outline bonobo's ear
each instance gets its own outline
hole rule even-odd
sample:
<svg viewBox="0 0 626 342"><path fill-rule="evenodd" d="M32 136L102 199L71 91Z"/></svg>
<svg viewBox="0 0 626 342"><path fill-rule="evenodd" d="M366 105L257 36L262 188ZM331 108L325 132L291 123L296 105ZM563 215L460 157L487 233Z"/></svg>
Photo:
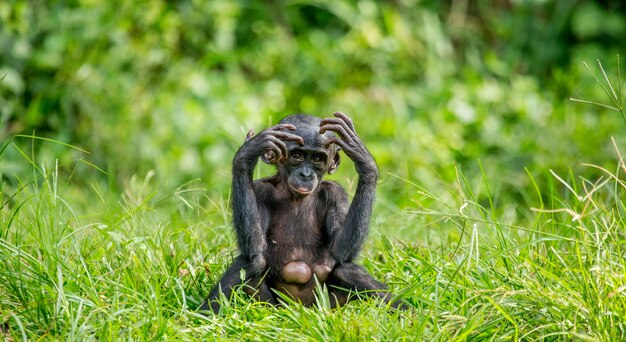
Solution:
<svg viewBox="0 0 626 342"><path fill-rule="evenodd" d="M340 153L339 155L340 148L336 147L338 148L335 148L335 151L329 164L328 173L329 174L333 174L337 169L340 163Z"/></svg>

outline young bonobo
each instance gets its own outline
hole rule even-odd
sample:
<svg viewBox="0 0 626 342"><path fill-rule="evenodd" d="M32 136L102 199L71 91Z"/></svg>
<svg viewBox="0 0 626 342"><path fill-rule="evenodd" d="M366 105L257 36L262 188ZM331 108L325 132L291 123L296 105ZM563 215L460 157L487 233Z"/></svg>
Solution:
<svg viewBox="0 0 626 342"><path fill-rule="evenodd" d="M233 221L240 253L211 292L200 310L219 311L218 297L221 292L229 298L235 286L245 283L244 291L261 301L277 304L277 296L273 291L279 291L308 307L315 302L315 281L327 285L332 306L344 305L356 291L365 295L381 297L386 303L391 299L385 285L375 279L354 262L368 232L378 174L375 161L357 135L351 119L343 113L336 112L333 118L320 119L313 116L298 114L287 116L277 125L267 129L256 135L250 130L233 160L232 197ZM336 183L321 179L326 172L333 173L338 166L340 149L353 160L359 177L355 195L350 205L344 189ZM266 163L276 165L278 172L275 176L253 181L253 172L259 157Z"/></svg>

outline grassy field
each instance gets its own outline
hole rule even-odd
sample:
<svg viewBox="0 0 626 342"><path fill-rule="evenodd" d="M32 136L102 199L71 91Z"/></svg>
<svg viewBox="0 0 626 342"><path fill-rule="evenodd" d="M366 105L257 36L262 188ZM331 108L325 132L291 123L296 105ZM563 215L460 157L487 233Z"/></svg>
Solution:
<svg viewBox="0 0 626 342"><path fill-rule="evenodd" d="M117 1L95 0L71 2L0 0L0 341L160 340L445 341L626 340L626 174L625 85L618 55L625 55L626 7L620 0L538 1L390 1L346 0L249 1L243 0ZM230 163L249 128L259 132L289 113L304 112L326 117L336 110L349 114L380 169L378 191L369 237L358 261L412 308L397 312L376 301L358 301L337 309L329 309L325 288L318 288L318 307L304 308L296 303L277 308L250 301L242 292L224 303L220 315L201 316L196 310L237 252L230 217ZM353 194L356 181L354 166L345 156L337 173L329 176ZM259 165L257 178L273 172L270 167Z"/></svg>
<svg viewBox="0 0 626 342"><path fill-rule="evenodd" d="M487 178L473 188L459 170L457 181L444 187L448 192L440 196L433 193L435 187L401 179L415 206L402 210L389 206L383 192L377 206L369 240L361 260L368 270L391 286L394 294L411 304L410 311L392 311L377 301L356 302L330 311L323 287L319 289L320 304L306 309L295 303L279 309L252 302L241 293L225 305L220 315L204 317L195 311L235 253L229 218L228 195L209 196L199 181L173 187L151 175L130 178L119 195L95 184L68 185L71 175L60 173L58 165L37 164L37 157L8 140L4 150L17 149L32 169L12 196L3 197L0 215L0 277L1 333L6 340L56 339L61 340L241 339L250 340L522 340L561 339L618 341L626 338L626 306L624 221L626 184L622 181L626 168L615 143L615 159L610 170L591 165L584 166L599 171L599 178L586 179L574 174L554 174L551 187L544 189L533 187L520 190L533 206L522 207L499 202ZM78 160L74 166L100 172ZM382 186L397 176L385 174Z"/></svg>

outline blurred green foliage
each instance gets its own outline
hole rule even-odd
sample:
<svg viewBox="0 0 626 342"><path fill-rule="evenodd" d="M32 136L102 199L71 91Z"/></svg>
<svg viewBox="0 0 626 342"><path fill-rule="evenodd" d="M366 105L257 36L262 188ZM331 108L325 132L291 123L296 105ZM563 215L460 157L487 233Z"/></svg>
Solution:
<svg viewBox="0 0 626 342"><path fill-rule="evenodd" d="M11 339L107 339L173 338L195 340L227 334L230 338L317 339L424 339L585 339L623 340L624 220L623 187L619 150L626 151L626 124L622 117L624 96L616 55L626 55L626 3L622 0L386 0L212 0L144 1L66 0L0 0L0 262L0 336ZM325 117L338 110L349 114L381 169L379 196L363 264L417 307L417 312L393 316L371 304L344 307L338 311L286 309L269 313L265 307L231 306L223 317L198 320L194 311L235 254L228 207L231 159L249 128L258 132L289 113L306 112ZM338 173L331 176L353 193L356 176L349 159L344 157ZM595 59L600 59L617 94L608 96L582 63L586 63L604 81ZM607 104L622 109L621 113L568 98ZM272 172L269 166L261 166L258 175Z"/></svg>
<svg viewBox="0 0 626 342"><path fill-rule="evenodd" d="M259 131L288 113L307 112L326 117L338 109L351 115L382 170L383 199L397 208L422 200L407 192L404 179L418 180L420 184L451 184L461 169L470 182L480 182L479 159L491 181L496 183L505 201L522 201L516 190L531 183L524 168L536 176L550 169L565 170L583 161L601 164L615 155L607 137L625 141L624 124L620 116L592 106L570 103L570 96L604 101L603 95L580 64L600 57L616 76L615 54L625 53L626 5L620 0L589 1L453 0L435 2L412 0L382 1L332 1L310 0L276 1L225 0L135 1L23 1L11 0L0 2L0 121L0 139L5 140L18 133L57 139L91 152L90 156L57 144L18 138L12 142L53 166L55 158L75 182L98 179L115 189L132 175L152 171L172 184L180 184L196 177L206 180L210 190L222 190L230 182L229 162L248 129ZM14 150L7 149L2 157L2 176L9 189L22 169ZM76 167L75 160L84 160L106 171L108 176L91 168ZM354 177L351 168L343 166L338 179Z"/></svg>

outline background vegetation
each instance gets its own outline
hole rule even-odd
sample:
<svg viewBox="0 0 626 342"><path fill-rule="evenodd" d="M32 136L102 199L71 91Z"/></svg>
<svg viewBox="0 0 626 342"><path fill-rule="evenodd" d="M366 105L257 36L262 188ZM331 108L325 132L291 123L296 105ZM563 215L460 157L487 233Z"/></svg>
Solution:
<svg viewBox="0 0 626 342"><path fill-rule="evenodd" d="M620 153L626 141L623 90L617 55L625 55L626 5L620 0L539 1L470 0L426 1L225 1L24 1L0 1L0 335L8 339L195 339L203 337L261 339L397 339L458 340L490 338L508 340L561 339L626 340L626 262L624 258L624 165ZM378 303L356 303L332 312L322 304L311 311L295 305L275 310L237 297L220 316L203 318L194 311L235 253L229 215L230 161L248 129L262 130L287 114L301 111L327 117L336 109L348 113L379 164L382 175L373 225L362 263L416 309L392 314ZM331 177L351 190L356 178L349 159L344 157L340 171ZM607 104L610 108L569 101L571 97ZM595 62L602 60L606 76ZM261 167L259 176L272 171Z"/></svg>

